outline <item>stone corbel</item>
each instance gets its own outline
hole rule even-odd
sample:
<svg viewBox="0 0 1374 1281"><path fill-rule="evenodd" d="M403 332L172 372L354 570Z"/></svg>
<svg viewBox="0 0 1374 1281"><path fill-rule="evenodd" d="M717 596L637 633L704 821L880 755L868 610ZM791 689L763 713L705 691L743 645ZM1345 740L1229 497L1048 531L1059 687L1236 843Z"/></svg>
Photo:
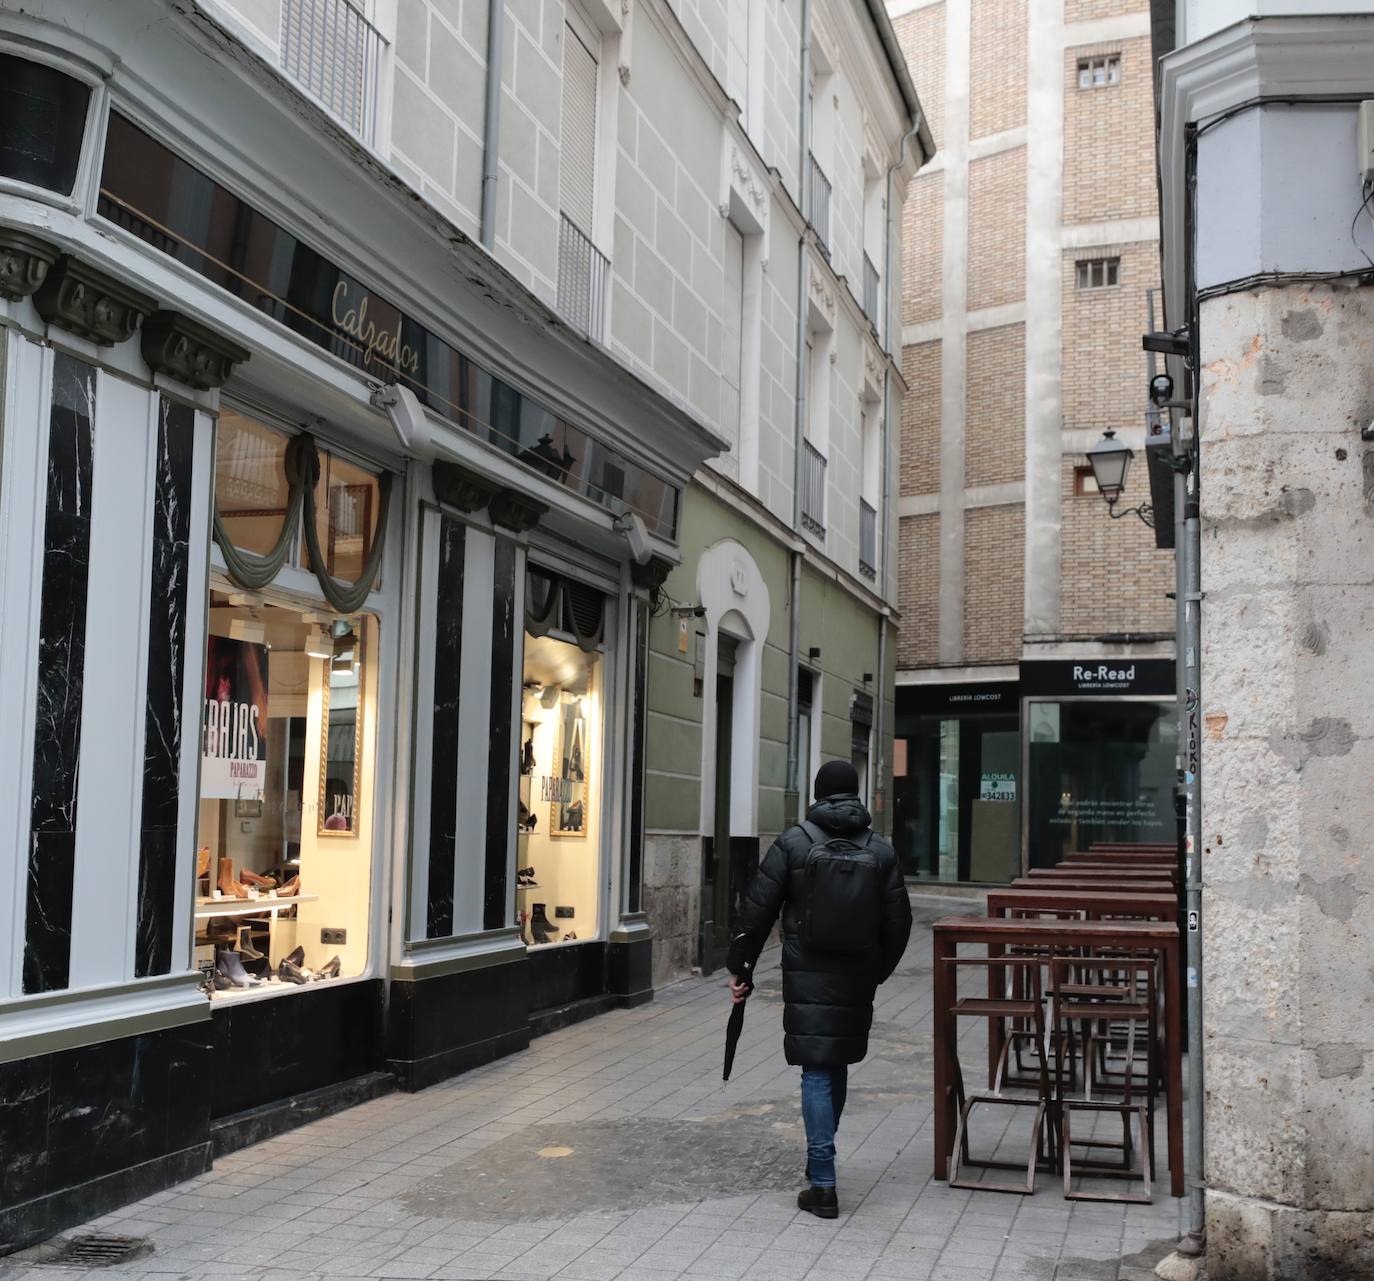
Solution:
<svg viewBox="0 0 1374 1281"><path fill-rule="evenodd" d="M635 587L646 591L652 595L661 588L674 567L671 561L655 553L646 564L631 564L631 580Z"/></svg>
<svg viewBox="0 0 1374 1281"><path fill-rule="evenodd" d="M491 503L502 490L499 484L454 462L440 459L432 463L432 478L435 495L440 503L466 513L471 513Z"/></svg>
<svg viewBox="0 0 1374 1281"><path fill-rule="evenodd" d="M489 500L488 507L494 523L515 533L523 533L531 530L549 510L548 506L514 489L502 488Z"/></svg>
<svg viewBox="0 0 1374 1281"><path fill-rule="evenodd" d="M41 286L60 253L56 247L24 232L7 228L0 228L0 296L13 301L18 301L30 296Z"/></svg>
<svg viewBox="0 0 1374 1281"><path fill-rule="evenodd" d="M818 271L812 265L809 275L809 288L811 297L818 309L832 323L835 317L836 304L834 295Z"/></svg>
<svg viewBox="0 0 1374 1281"><path fill-rule="evenodd" d="M222 387L235 366L248 360L251 352L196 321L175 311L159 310L144 320L140 343L143 357L152 370L198 390L207 390Z"/></svg>
<svg viewBox="0 0 1374 1281"><path fill-rule="evenodd" d="M43 282L33 295L34 306L45 321L102 346L118 344L130 338L143 320L156 306L155 299L70 256L61 256L48 271Z"/></svg>

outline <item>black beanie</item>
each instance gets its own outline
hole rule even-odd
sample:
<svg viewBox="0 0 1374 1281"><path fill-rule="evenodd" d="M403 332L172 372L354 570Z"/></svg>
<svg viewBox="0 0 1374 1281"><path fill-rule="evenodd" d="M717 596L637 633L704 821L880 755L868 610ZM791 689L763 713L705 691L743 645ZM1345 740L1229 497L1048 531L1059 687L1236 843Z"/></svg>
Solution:
<svg viewBox="0 0 1374 1281"><path fill-rule="evenodd" d="M856 768L848 761L836 759L827 762L818 769L815 781L814 794L817 801L838 795L857 795L859 788L859 782Z"/></svg>

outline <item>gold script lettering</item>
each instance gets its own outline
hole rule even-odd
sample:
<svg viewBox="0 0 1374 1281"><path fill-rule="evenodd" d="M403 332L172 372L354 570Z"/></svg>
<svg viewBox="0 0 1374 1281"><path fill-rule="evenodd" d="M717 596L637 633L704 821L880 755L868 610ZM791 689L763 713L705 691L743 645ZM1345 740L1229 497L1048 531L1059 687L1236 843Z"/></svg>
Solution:
<svg viewBox="0 0 1374 1281"><path fill-rule="evenodd" d="M336 285L331 299L331 313L334 324L345 333L357 340L364 349L364 361L370 363L376 356L411 374L418 372L419 356L413 348L401 342L399 322L395 333L376 325L368 316L369 295L364 294L356 308L348 297L348 283L341 279Z"/></svg>

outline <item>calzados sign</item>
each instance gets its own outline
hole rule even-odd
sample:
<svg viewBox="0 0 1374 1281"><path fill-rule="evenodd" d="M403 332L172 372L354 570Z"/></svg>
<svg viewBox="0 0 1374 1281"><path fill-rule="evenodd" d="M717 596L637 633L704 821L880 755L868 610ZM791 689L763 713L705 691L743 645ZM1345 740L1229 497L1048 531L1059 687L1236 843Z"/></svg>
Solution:
<svg viewBox="0 0 1374 1281"><path fill-rule="evenodd" d="M331 300L331 314L334 324L343 332L357 341L364 348L364 363L370 364L376 357L413 377L419 371L419 352L401 340L401 315L395 307L385 303L379 305L391 315L391 328L386 327L387 321L380 326L368 314L370 306L377 306L371 295L353 285L346 279L340 279L334 289ZM355 290L361 296L356 302L352 296Z"/></svg>

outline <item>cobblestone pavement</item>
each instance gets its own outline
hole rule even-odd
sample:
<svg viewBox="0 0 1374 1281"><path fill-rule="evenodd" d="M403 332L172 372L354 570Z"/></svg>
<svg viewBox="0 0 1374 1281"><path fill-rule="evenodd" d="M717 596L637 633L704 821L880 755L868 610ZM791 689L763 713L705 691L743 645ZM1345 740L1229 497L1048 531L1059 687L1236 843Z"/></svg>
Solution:
<svg viewBox="0 0 1374 1281"><path fill-rule="evenodd" d="M777 953L765 954L731 1083L719 1080L726 1002L721 976L669 986L644 1008L614 1012L536 1040L530 1049L418 1094L385 1097L219 1160L211 1172L79 1228L150 1237L152 1252L103 1274L195 1280L308 1281L314 1278L425 1278L587 1281L863 1281L1143 1281L1179 1234L1184 1206L1157 1183L1153 1206L1065 1203L1055 1178L1041 1174L1034 1197L952 1190L931 1180L930 921L958 905L917 899L917 927L900 971L880 992L869 1058L854 1071L839 1139L841 1218L825 1223L795 1210L803 1160L797 1072L782 1061ZM0 1262L5 1281L62 1281L85 1273L42 1260L42 1247ZM966 1062L978 1063L980 1026L964 1030Z"/></svg>

